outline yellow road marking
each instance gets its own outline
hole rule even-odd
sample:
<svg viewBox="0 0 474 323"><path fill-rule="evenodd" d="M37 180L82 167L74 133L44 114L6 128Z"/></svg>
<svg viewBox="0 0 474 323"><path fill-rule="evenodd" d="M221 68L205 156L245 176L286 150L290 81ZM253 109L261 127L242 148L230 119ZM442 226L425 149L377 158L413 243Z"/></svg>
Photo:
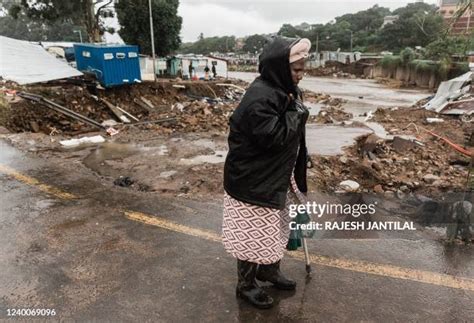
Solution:
<svg viewBox="0 0 474 323"><path fill-rule="evenodd" d="M42 191L62 199L68 200L77 198L72 194L63 191L55 187L42 183L38 180L34 178L24 175L9 167L4 165L0 164L0 172L12 177L19 181L31 186L35 186Z"/></svg>
<svg viewBox="0 0 474 323"><path fill-rule="evenodd" d="M310 259L313 264L361 273L412 281L463 290L474 291L474 279L453 276L449 275L382 264L373 263L357 260L339 259L316 255L310 255ZM164 219L138 212L128 211L124 211L127 218L131 220L158 227L175 232L184 234L215 242L221 242L221 236L216 233L183 225ZM45 184L34 178L22 174L7 166L0 164L0 172L4 173L28 185L36 187L45 192L61 199L68 200L78 198L74 195L63 191L55 187ZM304 253L299 251L287 252L290 257L304 261Z"/></svg>
<svg viewBox="0 0 474 323"><path fill-rule="evenodd" d="M162 228L172 231L189 235L197 237L216 242L221 242L221 236L213 232L212 232L190 227L172 222L164 219L151 216L138 212L124 211L126 217L132 220L140 222Z"/></svg>
<svg viewBox="0 0 474 323"><path fill-rule="evenodd" d="M474 291L474 279L467 278L407 268L389 265L373 263L359 260L339 259L316 255L310 255L311 263L317 265L341 269L345 270L397 279L407 280L429 284L457 289ZM132 220L140 222L176 232L181 233L216 242L221 242L221 236L213 232L190 227L138 212L125 211L126 217ZM294 251L286 253L291 257L303 261L305 260L304 253L300 251Z"/></svg>

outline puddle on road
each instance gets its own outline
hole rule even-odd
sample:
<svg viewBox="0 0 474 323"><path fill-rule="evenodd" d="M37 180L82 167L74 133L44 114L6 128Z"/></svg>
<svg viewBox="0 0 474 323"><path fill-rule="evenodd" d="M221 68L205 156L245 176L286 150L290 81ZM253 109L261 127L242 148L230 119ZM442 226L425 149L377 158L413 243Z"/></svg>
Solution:
<svg viewBox="0 0 474 323"><path fill-rule="evenodd" d="M136 154L147 152L151 152L150 156L155 155L163 156L168 153L167 147L163 145L158 147L147 147L129 144L123 144L119 143L107 142L94 149L83 161L85 166L101 175L115 177L118 171L105 164L105 161L110 160L121 160Z"/></svg>
<svg viewBox="0 0 474 323"><path fill-rule="evenodd" d="M343 148L353 145L358 137L374 132L371 129L359 127L345 127L329 125L308 124L306 128L306 141L309 154L332 156L344 153L343 152Z"/></svg>
<svg viewBox="0 0 474 323"><path fill-rule="evenodd" d="M222 150L218 150L216 151L215 151L214 155L199 155L192 158L186 159L184 158L180 159L180 163L184 165L195 165L207 163L214 164L222 163L225 162L226 156L228 152L229 151Z"/></svg>
<svg viewBox="0 0 474 323"><path fill-rule="evenodd" d="M310 116L317 116L321 110L325 105L318 103L304 102L304 105L308 107L309 108Z"/></svg>
<svg viewBox="0 0 474 323"><path fill-rule="evenodd" d="M197 146L207 148L213 150L217 149L216 148L216 143L213 141L209 139L201 138L203 139L200 139L192 141L192 144Z"/></svg>

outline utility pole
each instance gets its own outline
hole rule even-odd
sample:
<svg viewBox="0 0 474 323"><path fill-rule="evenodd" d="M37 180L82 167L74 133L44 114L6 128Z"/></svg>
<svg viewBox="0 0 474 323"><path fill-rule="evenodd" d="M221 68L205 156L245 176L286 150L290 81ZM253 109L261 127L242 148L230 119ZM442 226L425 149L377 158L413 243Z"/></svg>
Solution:
<svg viewBox="0 0 474 323"><path fill-rule="evenodd" d="M155 52L154 37L153 22L152 9L152 5L151 1L153 0L149 0L149 10L150 26L150 30L151 42L152 50L153 70L153 74L154 80L156 83L156 67Z"/></svg>
<svg viewBox="0 0 474 323"><path fill-rule="evenodd" d="M316 46L316 52L319 56L319 33L317 33Z"/></svg>

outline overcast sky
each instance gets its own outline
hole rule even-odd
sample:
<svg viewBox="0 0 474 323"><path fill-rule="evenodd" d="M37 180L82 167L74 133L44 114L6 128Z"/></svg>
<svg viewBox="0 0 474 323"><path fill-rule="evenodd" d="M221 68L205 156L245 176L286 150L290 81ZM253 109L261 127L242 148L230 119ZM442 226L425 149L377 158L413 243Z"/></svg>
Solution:
<svg viewBox="0 0 474 323"><path fill-rule="evenodd" d="M201 31L205 37L233 35L239 37L256 34L277 32L283 23L289 23L295 25L305 22L312 24L319 23L326 23L341 15L367 9L376 4L393 9L405 6L408 3L416 2L416 0L314 0L289 0L285 1L265 0L180 0L178 13L183 19L181 34L183 42L192 42L197 40ZM112 43L122 41L118 34L111 35L106 33L106 41ZM106 19L106 25L119 28L117 17ZM426 3L437 4L438 0L425 0Z"/></svg>
<svg viewBox="0 0 474 323"><path fill-rule="evenodd" d="M326 23L341 15L367 9L376 4L393 9L404 6L408 3L415 2L415 0L410 1L398 0L317 0L289 0L285 1L255 0L181 0L178 12L183 19L181 35L183 42L196 41L201 32L207 37L216 36L233 35L238 37L255 34L276 32L283 23L299 24L303 22L314 23ZM438 0L425 0L426 3L436 4Z"/></svg>

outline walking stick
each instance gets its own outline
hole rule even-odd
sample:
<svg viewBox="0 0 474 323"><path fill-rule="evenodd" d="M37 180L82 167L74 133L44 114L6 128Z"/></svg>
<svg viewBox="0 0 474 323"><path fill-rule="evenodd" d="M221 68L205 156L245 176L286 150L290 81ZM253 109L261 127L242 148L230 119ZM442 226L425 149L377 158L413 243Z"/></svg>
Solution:
<svg viewBox="0 0 474 323"><path fill-rule="evenodd" d="M308 275L311 273L311 267L309 253L308 251L306 238L303 237L302 240L303 247L304 251L306 267L306 271Z"/></svg>

